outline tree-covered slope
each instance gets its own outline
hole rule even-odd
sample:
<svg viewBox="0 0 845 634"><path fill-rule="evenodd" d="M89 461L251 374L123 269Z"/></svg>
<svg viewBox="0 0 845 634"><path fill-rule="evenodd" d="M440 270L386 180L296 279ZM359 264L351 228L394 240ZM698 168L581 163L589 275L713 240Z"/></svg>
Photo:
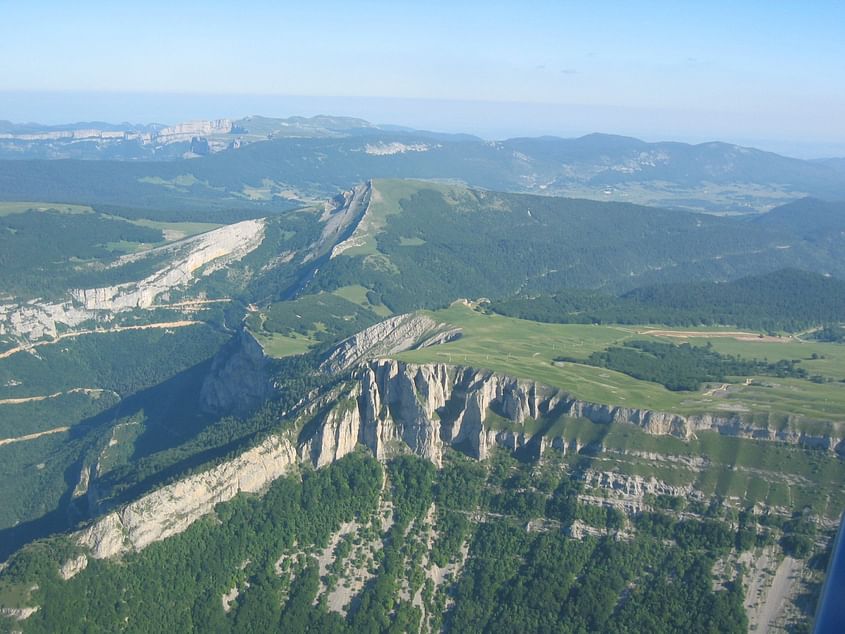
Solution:
<svg viewBox="0 0 845 634"><path fill-rule="evenodd" d="M802 198L802 199L780 206L755 219L756 223L769 227L785 230L814 242L822 243L829 242L837 244L841 247L845 242L845 202L826 201L813 198Z"/></svg>
<svg viewBox="0 0 845 634"><path fill-rule="evenodd" d="M76 553L64 539L36 545L15 556L0 580L0 592L5 599L43 607L17 625L25 631L338 632L464 631L576 632L675 631L677 627L727 632L744 632L748 622L742 606L742 573L732 557L723 572L713 573L716 560L775 541L782 531L768 528L763 517L745 513L736 527L719 511L691 505L685 518L672 511L646 512L630 518L614 507L583 501L582 470L590 461L554 462L535 470L502 456L490 465L478 465L456 456L442 472L418 458L402 457L382 465L358 453L320 471L278 480L262 498L241 495L183 533L120 561L94 561L68 581L57 575L57 566Z"/></svg>
<svg viewBox="0 0 845 634"><path fill-rule="evenodd" d="M775 272L741 278L730 282L682 282L641 287L617 296L589 291L565 290L549 294L525 295L493 301L490 308L501 314L541 321L560 323L594 323L661 324L678 326L731 325L746 328L795 331L845 320L845 280L794 269L785 269Z"/></svg>
<svg viewBox="0 0 845 634"><path fill-rule="evenodd" d="M793 266L845 274L845 263L787 233L730 219L623 204L493 192L410 181L373 181L373 201L356 232L320 270L312 285L328 290L357 283L372 289L394 312L447 303L459 297L502 297L518 293L534 293L565 288L602 288L623 290L659 281L732 278Z"/></svg>

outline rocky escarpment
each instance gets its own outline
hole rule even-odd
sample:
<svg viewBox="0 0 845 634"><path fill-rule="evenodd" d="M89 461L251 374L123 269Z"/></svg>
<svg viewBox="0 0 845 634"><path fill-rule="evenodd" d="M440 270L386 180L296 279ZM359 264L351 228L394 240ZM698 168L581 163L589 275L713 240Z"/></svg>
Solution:
<svg viewBox="0 0 845 634"><path fill-rule="evenodd" d="M285 435L274 435L232 460L206 471L189 477L146 495L122 509L108 514L76 535L77 542L87 549L94 558L108 558L127 552L140 550L153 543L184 531L196 520L212 511L215 505L231 499L240 492L258 492L279 477L287 473L296 460L296 451L290 440ZM81 569L85 564L75 559L72 569Z"/></svg>
<svg viewBox="0 0 845 634"><path fill-rule="evenodd" d="M231 134L235 125L228 119L216 119L185 122L157 129L153 126L147 127L153 129L138 129L134 126L125 125L127 129L76 128L40 130L21 132L0 132L0 140L29 141L137 141L143 144L165 144L188 141L193 137L220 134Z"/></svg>
<svg viewBox="0 0 845 634"><path fill-rule="evenodd" d="M42 302L34 300L23 303L6 303L0 304L0 335L11 335L17 337L25 337L31 341L47 337L54 338L58 335L57 323L71 328L73 328L97 316L86 310L73 301L68 301L57 303Z"/></svg>
<svg viewBox="0 0 845 634"><path fill-rule="evenodd" d="M212 362L212 366L203 383L200 394L200 406L203 411L214 414L231 413L242 415L250 411L269 397L273 390L271 368L272 361L265 353L261 345L249 331L245 328L216 354Z"/></svg>
<svg viewBox="0 0 845 634"><path fill-rule="evenodd" d="M484 459L492 447L499 446L514 450L526 448L539 455L549 447L563 451L581 448L567 443L562 437L548 436L544 430L563 417L583 418L597 424L620 424L635 425L647 433L689 439L698 431L715 431L725 435L773 440L842 452L845 445L840 437L829 435L812 435L792 430L769 430L745 422L737 415L719 416L709 415L683 416L664 412L591 403L574 398L560 390L486 371L436 364L415 365L392 360L376 360L368 363L355 372L354 379L337 398L337 405L325 411L310 437L301 438L304 449L300 452L317 466L328 464L348 453L359 443L367 447L379 458L384 458L396 448L407 449L439 465L445 445L458 446L475 458Z"/></svg>
<svg viewBox="0 0 845 634"><path fill-rule="evenodd" d="M214 262L206 274L241 258L261 244L264 233L264 221L260 219L244 221L223 227L156 250L145 252L142 257L162 251L174 251L174 256L167 266L140 281L113 286L88 289L73 289L70 296L88 311L109 311L116 312L129 309L150 307L159 295L189 283L199 269ZM139 259L137 254L122 257L118 264Z"/></svg>
<svg viewBox="0 0 845 634"><path fill-rule="evenodd" d="M701 429L761 438L762 433L730 417L688 416L595 404L575 399L560 390L482 370L438 364L411 364L389 359L372 360L356 368L347 379L298 406L292 414L296 422L289 431L270 436L256 447L223 464L160 489L104 517L77 534L77 541L98 559L136 550L182 531L222 502L241 492L258 492L302 461L319 468L330 464L363 445L380 460L408 451L440 465L445 447L452 446L478 459L485 459L494 447L530 451L537 456L548 450L581 451L579 443L547 430L567 417L585 418L597 424L633 424L648 433L688 438ZM635 496L651 494L690 495L690 491L649 478L605 474L597 471L584 476L595 485ZM771 432L772 439L843 449L838 438ZM256 341L248 338L239 345L243 355L258 354ZM66 574L73 574L85 565L80 559L68 564ZM239 361L224 371L235 377Z"/></svg>
<svg viewBox="0 0 845 634"><path fill-rule="evenodd" d="M38 606L33 607L15 608L0 608L0 616L18 621L24 621L37 612L41 608Z"/></svg>
<svg viewBox="0 0 845 634"><path fill-rule="evenodd" d="M407 313L384 320L346 339L338 344L321 365L321 370L333 374L337 374L359 364L367 359L395 354L404 351L451 341L461 336L461 329L449 328L444 324L439 324L425 315L417 313Z"/></svg>
<svg viewBox="0 0 845 634"><path fill-rule="evenodd" d="M185 287L195 279L199 270L207 274L229 263L240 259L259 245L264 238L264 220L245 220L164 247L122 257L112 266L118 266L152 255L166 254L172 258L165 266L140 281L105 287L69 290L69 300L60 302L45 302L34 300L23 303L0 304L0 334L27 338L31 341L47 337L56 338L59 324L71 328L88 321L108 322L115 313L129 310L151 308L159 297L177 288Z"/></svg>
<svg viewBox="0 0 845 634"><path fill-rule="evenodd" d="M194 137L199 136L205 136L219 134L230 134L233 130L233 122L229 119L225 119L189 121L177 124L160 129L152 137L153 142L164 144L171 143L189 141Z"/></svg>

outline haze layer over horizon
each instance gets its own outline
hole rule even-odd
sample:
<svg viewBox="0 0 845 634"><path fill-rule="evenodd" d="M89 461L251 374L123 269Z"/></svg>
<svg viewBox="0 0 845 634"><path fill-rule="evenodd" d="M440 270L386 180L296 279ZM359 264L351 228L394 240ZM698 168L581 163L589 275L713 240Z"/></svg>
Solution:
<svg viewBox="0 0 845 634"><path fill-rule="evenodd" d="M594 131L635 136L648 140L727 141L804 157L845 155L845 37L845 5L835 2L672 3L668 2L604 3L537 2L526 8L507 3L466 1L429 3L421 7L378 0L350 5L331 1L303 7L248 0L236 6L216 1L171 3L154 0L138 7L97 1L72 5L52 1L4 6L8 28L0 45L5 69L0 81L0 119L62 123L84 120L148 122L259 114L270 116L329 114L359 116L375 122L478 135L487 138L548 134L573 137Z"/></svg>

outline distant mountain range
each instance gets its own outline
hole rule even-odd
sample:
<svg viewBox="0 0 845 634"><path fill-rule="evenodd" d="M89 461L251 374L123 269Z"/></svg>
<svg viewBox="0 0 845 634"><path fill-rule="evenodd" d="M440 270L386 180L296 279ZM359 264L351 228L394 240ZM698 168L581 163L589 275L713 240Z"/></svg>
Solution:
<svg viewBox="0 0 845 634"><path fill-rule="evenodd" d="M32 176L61 180L70 178L69 190L56 185L57 201L74 201L73 190L84 187L86 202L102 197L104 202L126 201L127 190L145 182L135 200L155 198L155 186L181 191L190 198L205 197L211 188L236 200L310 199L331 195L372 177L407 177L457 181L483 188L636 203L722 214L758 213L806 196L830 200L845 199L845 159L807 161L720 142L693 145L673 142L651 143L629 137L597 134L571 139L544 137L487 141L471 135L449 134L373 124L358 118L329 116L277 118L253 116L235 120L224 119L191 122L168 126L88 123L54 126L0 122L0 159L14 159L20 164L0 163L1 196L8 200L27 200L35 194L22 185ZM57 170L36 160L55 159L109 159L108 165L92 166L89 161Z"/></svg>
<svg viewBox="0 0 845 634"><path fill-rule="evenodd" d="M258 116L252 116L237 120L222 119L189 121L170 125L155 123L147 124L84 122L56 125L44 125L36 123L18 124L0 120L0 158L50 158L112 159L119 160L138 159L167 160L216 152L246 143L267 140L277 137L298 137L315 138L344 136L360 129L373 129L372 124L356 118L323 116L276 119Z"/></svg>

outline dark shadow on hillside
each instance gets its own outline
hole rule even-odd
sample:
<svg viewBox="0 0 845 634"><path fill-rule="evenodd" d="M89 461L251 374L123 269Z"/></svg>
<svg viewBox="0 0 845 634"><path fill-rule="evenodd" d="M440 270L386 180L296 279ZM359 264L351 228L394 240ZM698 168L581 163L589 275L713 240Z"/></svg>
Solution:
<svg viewBox="0 0 845 634"><path fill-rule="evenodd" d="M55 509L36 519L31 520L0 530L0 561L4 561L16 551L28 542L69 529L69 511L72 504L71 497L83 462L80 460L66 468L64 472L64 479L67 486Z"/></svg>
<svg viewBox="0 0 845 634"><path fill-rule="evenodd" d="M573 451L577 451L577 457L573 462L572 476L579 479L592 467L596 459L604 450L604 441L611 430L612 423L595 423L593 429L596 433L591 436L588 441L579 447L571 440L567 440L566 427L567 423L577 424L578 419L570 417L566 401L562 400L550 411L541 411L541 415L539 420L540 426L523 445L514 450L513 455L519 462L526 463L534 462L541 459L545 453L562 452L569 456ZM564 434L560 435L551 432L556 428ZM561 421L565 421L563 430L559 429Z"/></svg>
<svg viewBox="0 0 845 634"><path fill-rule="evenodd" d="M222 425L218 434L212 428L221 418L202 414L199 409L199 391L211 363L207 360L188 369L155 386L139 391L107 409L71 427L65 446L77 445L69 465L63 471L65 487L56 508L37 518L0 530L0 561L28 542L71 529L80 522L102 513L115 505L131 500L183 473L231 452L253 439L256 425L245 425L239 419L226 419L230 424ZM83 467L96 464L101 452L108 446L115 424L134 418L142 418L142 430L132 441L132 450L123 463L106 472L91 484L101 496L96 508L89 508L88 496L72 497ZM208 436L200 442L196 437L203 432ZM193 447L188 446L192 441L198 443Z"/></svg>

